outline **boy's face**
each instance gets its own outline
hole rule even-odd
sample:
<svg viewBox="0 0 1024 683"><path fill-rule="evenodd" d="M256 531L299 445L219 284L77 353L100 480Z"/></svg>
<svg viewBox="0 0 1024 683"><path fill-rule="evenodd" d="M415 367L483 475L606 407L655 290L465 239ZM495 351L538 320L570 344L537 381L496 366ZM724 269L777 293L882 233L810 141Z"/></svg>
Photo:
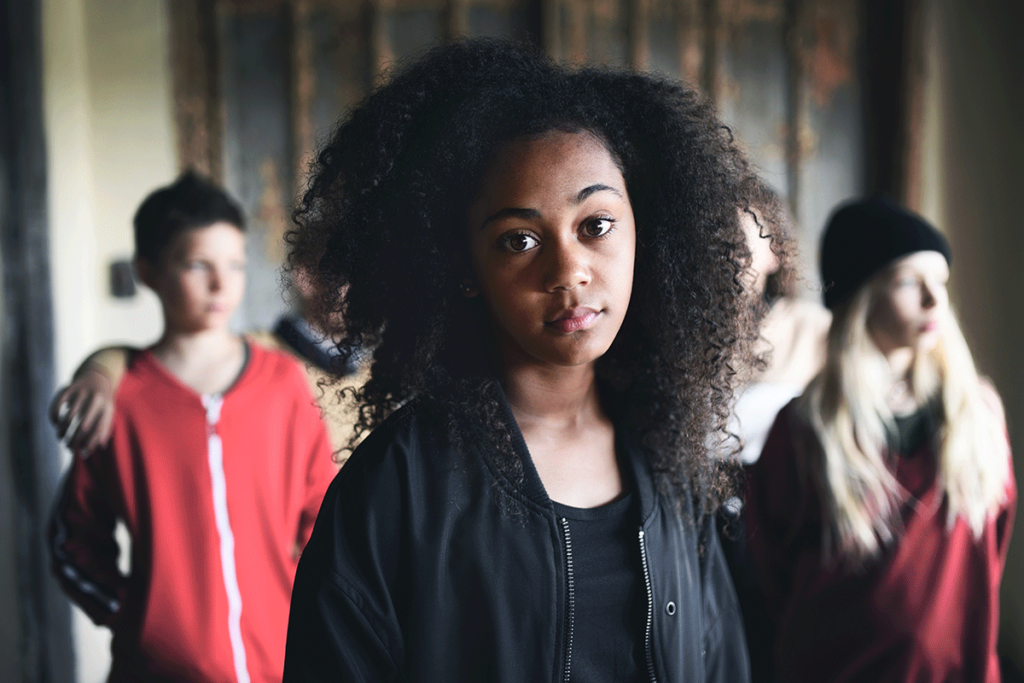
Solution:
<svg viewBox="0 0 1024 683"><path fill-rule="evenodd" d="M593 362L610 348L624 319L631 296L636 238L633 214L623 176L604 144L592 135L553 132L539 138L514 141L502 148L483 180L482 191L469 209L470 251L477 284L496 325L501 353L506 363L524 362L560 366L576 366Z"/></svg>
<svg viewBox="0 0 1024 683"><path fill-rule="evenodd" d="M159 264L154 265L142 259L137 262L140 278L157 293L161 301L168 332L188 333L217 329L226 329L243 296L245 280L245 242L243 232L230 223L219 222L211 225L182 232L173 238Z"/></svg>

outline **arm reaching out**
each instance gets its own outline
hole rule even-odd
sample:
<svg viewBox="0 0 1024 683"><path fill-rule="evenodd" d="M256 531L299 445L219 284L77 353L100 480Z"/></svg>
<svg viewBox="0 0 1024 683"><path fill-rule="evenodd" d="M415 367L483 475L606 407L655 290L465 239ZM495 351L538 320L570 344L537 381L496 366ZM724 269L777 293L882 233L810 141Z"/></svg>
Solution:
<svg viewBox="0 0 1024 683"><path fill-rule="evenodd" d="M109 440L114 413L114 397L127 368L127 360L131 350L127 347L105 347L91 354L76 371L72 382L56 392L50 407L50 417L59 439L75 452L87 455Z"/></svg>

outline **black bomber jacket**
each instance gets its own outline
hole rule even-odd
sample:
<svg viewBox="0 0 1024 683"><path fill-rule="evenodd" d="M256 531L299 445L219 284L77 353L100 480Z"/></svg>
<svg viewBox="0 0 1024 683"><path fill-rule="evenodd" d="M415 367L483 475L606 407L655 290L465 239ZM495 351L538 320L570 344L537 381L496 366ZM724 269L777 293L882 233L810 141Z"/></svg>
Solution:
<svg viewBox="0 0 1024 683"><path fill-rule="evenodd" d="M496 470L484 448L456 453L426 409L415 402L397 411L359 446L329 488L297 570L289 618L284 681L377 681L535 683L568 681L572 666L573 598L571 589L571 548L506 404L515 449L523 462L524 480L518 487ZM636 533L636 551L641 557L647 593L646 663L649 681L749 682L749 666L740 613L711 515L697 527L656 489L641 449L627 445L626 459L631 465L639 496L642 522Z"/></svg>

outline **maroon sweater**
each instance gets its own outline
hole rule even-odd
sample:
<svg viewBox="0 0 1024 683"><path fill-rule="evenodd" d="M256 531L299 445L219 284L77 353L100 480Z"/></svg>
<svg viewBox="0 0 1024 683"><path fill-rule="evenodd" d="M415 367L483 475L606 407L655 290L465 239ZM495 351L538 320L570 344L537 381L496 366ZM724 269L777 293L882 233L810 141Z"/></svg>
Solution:
<svg viewBox="0 0 1024 683"><path fill-rule="evenodd" d="M981 539L975 539L967 523L958 518L951 530L946 527L946 503L937 486L935 452L932 443L894 458L896 479L908 493L899 540L876 560L859 569L823 561L820 496L807 471L812 458L821 458L816 436L790 403L779 413L760 458L749 473L746 524L750 552L776 626L775 665L781 682L939 683L949 681L1000 682L996 645L999 621L999 588L1015 509L1016 489L1011 470L1007 501L997 516L988 519Z"/></svg>

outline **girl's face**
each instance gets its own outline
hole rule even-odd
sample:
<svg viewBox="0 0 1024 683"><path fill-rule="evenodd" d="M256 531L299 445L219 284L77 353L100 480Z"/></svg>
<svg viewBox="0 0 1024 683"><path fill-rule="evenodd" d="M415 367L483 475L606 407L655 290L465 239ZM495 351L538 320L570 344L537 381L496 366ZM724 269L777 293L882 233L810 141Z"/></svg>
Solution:
<svg viewBox="0 0 1024 683"><path fill-rule="evenodd" d="M901 348L911 348L917 351L930 351L938 340L949 306L946 284L949 276L948 264L941 252L923 251L911 254L898 260L882 274L882 281L872 303L867 323L870 335L884 355Z"/></svg>
<svg viewBox="0 0 1024 683"><path fill-rule="evenodd" d="M628 308L632 286L636 236L633 214L622 173L604 144L591 133L550 132L538 138L520 138L500 147L482 181L481 192L468 209L471 260L477 287L485 300L498 334L499 349L506 366L524 362L543 365L574 366L591 363L607 351L617 334Z"/></svg>

